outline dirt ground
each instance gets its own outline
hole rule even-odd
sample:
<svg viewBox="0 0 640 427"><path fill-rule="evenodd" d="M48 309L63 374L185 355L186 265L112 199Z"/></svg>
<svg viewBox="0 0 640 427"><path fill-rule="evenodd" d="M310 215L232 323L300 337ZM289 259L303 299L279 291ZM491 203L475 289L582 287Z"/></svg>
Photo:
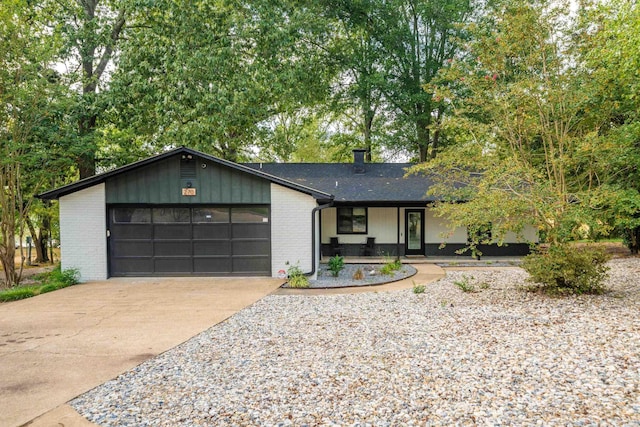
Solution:
<svg viewBox="0 0 640 427"><path fill-rule="evenodd" d="M26 258L24 264L21 284L29 284L29 278L35 275L52 270L60 261L60 248L54 248L54 263L47 263L28 265ZM20 249L16 249L15 263L16 269L20 269L21 256ZM35 262L36 254L35 248L32 248L31 259ZM28 254L28 249L25 247L24 252L25 258ZM3 280L3 273L0 273L0 284ZM3 271L2 265L0 265L0 272Z"/></svg>

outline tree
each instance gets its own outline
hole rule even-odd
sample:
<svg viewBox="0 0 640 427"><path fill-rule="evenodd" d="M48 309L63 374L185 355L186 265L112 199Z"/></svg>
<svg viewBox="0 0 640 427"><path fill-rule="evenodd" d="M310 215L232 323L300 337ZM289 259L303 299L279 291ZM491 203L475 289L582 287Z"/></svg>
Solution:
<svg viewBox="0 0 640 427"><path fill-rule="evenodd" d="M24 226L32 201L31 195L38 191L45 175L57 170L54 164L48 165L41 163L49 156L55 160L57 152L54 146L44 143L41 138L45 132L51 131L51 121L57 106L58 74L52 69L59 40L50 30L46 9L22 0L9 0L7 7L0 10L0 27L4 36L0 40L0 248L0 259L4 272L6 287L20 282L21 270L16 271L14 262L16 237L22 241ZM25 189L28 182L30 189Z"/></svg>
<svg viewBox="0 0 640 427"><path fill-rule="evenodd" d="M188 145L230 160L239 160L249 157L262 130L281 113L290 112L313 103L315 98L323 95L323 69L313 61L313 51L304 43L306 9L284 2L250 2L222 0L208 3L196 2L185 4L169 1L159 1L141 6L131 18L131 28L113 76L111 106L121 120L116 124L119 129L131 129L136 135L145 135L156 149L178 145Z"/></svg>
<svg viewBox="0 0 640 427"><path fill-rule="evenodd" d="M552 244L563 243L580 234L607 233L607 227L599 227L597 210L590 204L596 184L589 177L593 170L585 170L579 159L589 149L588 142L589 129L581 126L582 109L589 96L578 89L582 79L580 68L575 65L575 56L567 37L571 32L570 21L561 12L562 8L544 0L524 2L508 2L497 14L494 22L474 27L468 55L464 61L455 61L444 80L458 79L459 84L455 92L446 87L438 94L444 99L450 99L456 114L455 122L448 125L458 127L465 142L446 151L438 163L421 168L439 173L443 180L437 190L470 201L462 206L443 204L438 209L440 214L448 216L456 226L492 223L493 238L499 240L508 231L521 231L526 222L533 222Z"/></svg>
<svg viewBox="0 0 640 427"><path fill-rule="evenodd" d="M394 0L382 3L376 37L381 47L380 57L384 59L381 65L383 71L385 84L382 90L388 103L396 115L397 125L403 122L412 127L412 132L406 142L421 162L435 158L441 145L441 125L447 108L446 104L436 99L431 88L431 83L443 66L459 54L459 41L465 38L465 24L469 22L474 11L480 4L472 5L471 0Z"/></svg>
<svg viewBox="0 0 640 427"><path fill-rule="evenodd" d="M589 94L589 100L584 109L585 122L594 129L592 137L592 154L587 160L597 166L593 179L606 184L601 207L610 213L609 222L620 231L632 252L637 254L640 249L640 100L636 95L640 90L640 53L637 48L640 44L640 9L636 2L614 0L583 8L583 26L581 43L583 62L589 76L582 89Z"/></svg>

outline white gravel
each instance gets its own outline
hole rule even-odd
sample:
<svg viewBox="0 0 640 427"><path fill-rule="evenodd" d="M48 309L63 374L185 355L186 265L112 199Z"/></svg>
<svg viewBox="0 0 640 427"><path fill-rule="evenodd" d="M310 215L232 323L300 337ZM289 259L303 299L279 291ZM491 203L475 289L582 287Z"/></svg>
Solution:
<svg viewBox="0 0 640 427"><path fill-rule="evenodd" d="M527 276L521 269L450 271L445 279L428 285L425 293L417 295L409 291L318 296L270 296L189 341L70 402L87 419L102 426L276 425L281 426L513 425L640 426L640 258L611 261L610 292L602 296L552 298L517 290ZM466 277L479 291L465 294L453 283Z"/></svg>

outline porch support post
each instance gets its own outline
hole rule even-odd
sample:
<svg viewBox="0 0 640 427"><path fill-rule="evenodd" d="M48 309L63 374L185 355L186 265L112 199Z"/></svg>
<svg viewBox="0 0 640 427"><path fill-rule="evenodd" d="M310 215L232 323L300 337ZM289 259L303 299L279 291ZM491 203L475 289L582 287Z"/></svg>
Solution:
<svg viewBox="0 0 640 427"><path fill-rule="evenodd" d="M397 253L397 258L395 259L400 259L400 207L397 207Z"/></svg>

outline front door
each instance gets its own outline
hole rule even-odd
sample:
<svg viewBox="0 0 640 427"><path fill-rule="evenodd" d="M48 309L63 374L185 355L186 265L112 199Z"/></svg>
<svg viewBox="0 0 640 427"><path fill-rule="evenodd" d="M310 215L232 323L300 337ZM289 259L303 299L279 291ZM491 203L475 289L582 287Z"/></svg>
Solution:
<svg viewBox="0 0 640 427"><path fill-rule="evenodd" d="M424 238L424 210L405 210L405 234L406 238L405 245L405 255L425 255Z"/></svg>

